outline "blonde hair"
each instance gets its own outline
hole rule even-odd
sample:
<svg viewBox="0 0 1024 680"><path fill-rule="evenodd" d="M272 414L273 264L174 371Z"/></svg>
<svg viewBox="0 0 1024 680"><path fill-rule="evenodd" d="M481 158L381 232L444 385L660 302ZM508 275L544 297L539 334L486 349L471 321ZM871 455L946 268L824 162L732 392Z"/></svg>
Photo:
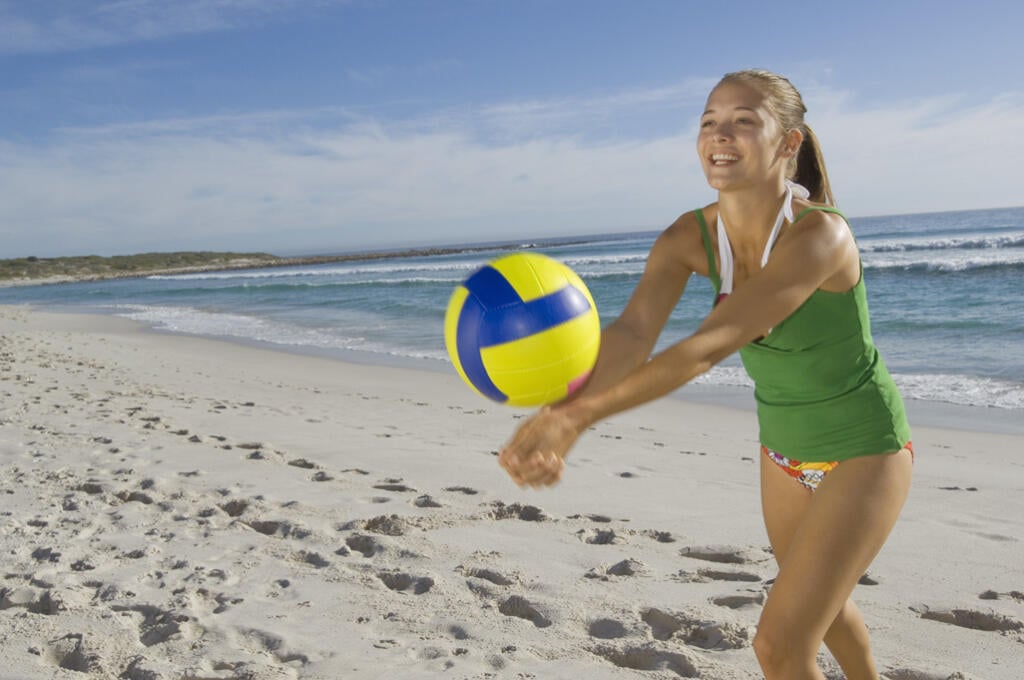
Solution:
<svg viewBox="0 0 1024 680"><path fill-rule="evenodd" d="M807 188L813 201L836 206L827 174L818 138L803 118L807 110L799 92L786 77L761 69L748 69L725 74L718 85L728 82L740 82L754 86L765 96L767 106L785 134L798 129L803 135L803 140L797 153L791 161L789 178Z"/></svg>

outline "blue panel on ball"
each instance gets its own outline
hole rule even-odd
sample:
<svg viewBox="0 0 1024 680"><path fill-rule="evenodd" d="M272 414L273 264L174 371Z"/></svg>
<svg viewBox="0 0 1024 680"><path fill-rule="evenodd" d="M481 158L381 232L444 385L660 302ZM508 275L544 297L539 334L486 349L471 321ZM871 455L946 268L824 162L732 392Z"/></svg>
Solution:
<svg viewBox="0 0 1024 680"><path fill-rule="evenodd" d="M478 332L484 322L485 309L474 295L469 295L464 302L458 320L456 335L457 352L464 373L474 387L488 398L498 402L506 402L508 397L498 389L488 375L483 363L478 337Z"/></svg>
<svg viewBox="0 0 1024 680"><path fill-rule="evenodd" d="M549 295L516 305L495 309L490 307L486 313L486 321L479 330L479 343L482 348L517 340L551 328L571 320L590 310L590 302L582 292L569 284L565 287Z"/></svg>
<svg viewBox="0 0 1024 680"><path fill-rule="evenodd" d="M483 267L467 279L463 284L473 296L478 299L485 309L491 310L499 307L521 303L521 297L515 289L498 270L488 265Z"/></svg>

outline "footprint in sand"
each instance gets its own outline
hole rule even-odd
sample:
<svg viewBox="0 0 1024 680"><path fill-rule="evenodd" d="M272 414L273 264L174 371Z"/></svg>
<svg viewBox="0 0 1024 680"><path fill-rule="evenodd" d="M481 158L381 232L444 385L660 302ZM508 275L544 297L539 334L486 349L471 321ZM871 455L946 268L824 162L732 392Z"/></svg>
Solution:
<svg viewBox="0 0 1024 680"><path fill-rule="evenodd" d="M591 653L608 661L621 668L642 671L668 671L680 677L699 677L699 673L693 661L682 652L664 650L652 645L621 647L603 646L590 649Z"/></svg>
<svg viewBox="0 0 1024 680"><path fill-rule="evenodd" d="M62 669L85 673L102 671L100 659L100 654L94 652L87 647L85 637L80 633L70 633L61 637L48 641L45 651L40 650L40 655L46 661Z"/></svg>
<svg viewBox="0 0 1024 680"><path fill-rule="evenodd" d="M286 639L279 635L268 631L252 628L240 628L236 630L245 640L245 646L260 651L273 661L275 665L247 664L247 668L253 668L253 677L281 677L281 666L291 664L306 665L317 658L294 649ZM225 667L230 668L242 665L228 662L221 662ZM283 677L289 678L298 676L289 674Z"/></svg>
<svg viewBox="0 0 1024 680"><path fill-rule="evenodd" d="M590 514L584 515L576 514L568 516L568 519L586 519L598 523L609 523L613 521L612 518L604 515L594 514Z"/></svg>
<svg viewBox="0 0 1024 680"><path fill-rule="evenodd" d="M1004 596L1024 604L1024 592L1014 590L1003 594L993 590L987 590L979 594L979 599L988 600L993 600L1000 599Z"/></svg>
<svg viewBox="0 0 1024 680"><path fill-rule="evenodd" d="M467 495L475 495L479 493L476 489L464 486L453 486L442 489L447 492L461 493Z"/></svg>
<svg viewBox="0 0 1024 680"><path fill-rule="evenodd" d="M460 565L455 569L464 576L482 579L498 586L507 586L515 584L514 580L492 569L479 567L468 567Z"/></svg>
<svg viewBox="0 0 1024 680"><path fill-rule="evenodd" d="M153 605L140 603L129 605L111 605L111 611L133 616L137 625L139 642L148 647L165 642L176 636L183 635L187 637L191 637L190 633L198 633L198 627L191 623L190 619L171 609L166 609Z"/></svg>
<svg viewBox="0 0 1024 680"><path fill-rule="evenodd" d="M347 537L345 543L346 547L361 554L366 558L369 558L384 551L384 546L376 539L370 536L359 534Z"/></svg>
<svg viewBox="0 0 1024 680"><path fill-rule="evenodd" d="M498 604L498 611L505 616L523 619L531 622L538 628L545 628L552 625L552 620L536 605L520 595L505 596L499 591L490 586L498 586L505 587L513 584L513 580L499 573L489 569L466 567L461 565L456 569L467 576L466 585L475 595L485 600L501 600Z"/></svg>
<svg viewBox="0 0 1024 680"><path fill-rule="evenodd" d="M767 552L760 549L712 545L714 546L689 546L680 550L680 555L694 559L719 563L736 564L755 564L771 559L771 555Z"/></svg>
<svg viewBox="0 0 1024 680"><path fill-rule="evenodd" d="M622 638L629 635L629 631L625 625L621 622L613 619L602 618L591 621L588 625L587 632L590 637L607 640Z"/></svg>
<svg viewBox="0 0 1024 680"><path fill-rule="evenodd" d="M324 568L330 566L330 562L317 552L304 550L300 551L291 555L291 560L296 563L305 566L311 566L315 568Z"/></svg>
<svg viewBox="0 0 1024 680"><path fill-rule="evenodd" d="M765 592L756 592L748 594L739 594L719 596L710 599L713 604L731 609L740 609L749 606L762 606L766 598Z"/></svg>
<svg viewBox="0 0 1024 680"><path fill-rule="evenodd" d="M442 504L429 495L424 494L411 501L413 505L420 508L438 508L443 507Z"/></svg>
<svg viewBox="0 0 1024 680"><path fill-rule="evenodd" d="M746 571L738 571L708 568L702 568L694 572L682 570L672 577L675 580L683 582L705 583L711 581L744 582L760 582L763 580L761 576L755 573Z"/></svg>
<svg viewBox="0 0 1024 680"><path fill-rule="evenodd" d="M448 626L447 632L456 640L465 640L470 638L469 633L462 626L453 624L453 625Z"/></svg>
<svg viewBox="0 0 1024 680"><path fill-rule="evenodd" d="M681 613L668 613L658 609L651 608L641 611L641 619L650 626L652 636L657 640L681 639L686 644L708 650L724 650L737 649L749 646L753 632L747 627L727 622L717 622Z"/></svg>
<svg viewBox="0 0 1024 680"><path fill-rule="evenodd" d="M249 509L249 502L245 499L231 499L230 501L226 501L217 505L228 517L239 517Z"/></svg>
<svg viewBox="0 0 1024 680"><path fill-rule="evenodd" d="M394 492L400 492L404 493L409 492L416 492L416 489L403 484L400 479L390 480L390 479L375 485L372 487L375 489Z"/></svg>
<svg viewBox="0 0 1024 680"><path fill-rule="evenodd" d="M646 564L638 560L628 558L607 567L601 566L592 569L585 574L586 578L609 581L611 577L628 577L646 574L648 570Z"/></svg>
<svg viewBox="0 0 1024 680"><path fill-rule="evenodd" d="M1024 630L1024 623L1016 619L991 611L986 612L968 609L952 608L932 608L926 605L911 606L911 610L920 615L922 619L936 621L974 630L998 632L1018 632Z"/></svg>
<svg viewBox="0 0 1024 680"><path fill-rule="evenodd" d="M249 521L240 521L242 525L247 526L257 532L266 536L280 538L305 539L311 535L312 531L298 525L285 520L253 520Z"/></svg>
<svg viewBox="0 0 1024 680"><path fill-rule="evenodd" d="M488 513L488 517L492 519L502 520L507 519L518 519L524 521L544 521L548 519L543 510L535 506L529 505L523 505L518 503L506 504L501 501L495 501L489 505L493 509Z"/></svg>
<svg viewBox="0 0 1024 680"><path fill-rule="evenodd" d="M660 543L672 543L677 541L671 533L670 531L646 530L639 532L643 535L649 536L651 538Z"/></svg>
<svg viewBox="0 0 1024 680"><path fill-rule="evenodd" d="M304 469L316 469L320 466L315 463L303 458L299 458L288 461L287 465Z"/></svg>
<svg viewBox="0 0 1024 680"><path fill-rule="evenodd" d="M384 584L388 588L393 591L400 592L411 592L416 595L420 595L429 591L434 585L434 579L427 577L416 577L404 572L378 572L377 576Z"/></svg>
<svg viewBox="0 0 1024 680"><path fill-rule="evenodd" d="M974 676L959 672L955 672L951 674L947 672L930 671L926 671L904 668L900 668L887 670L879 676L884 680L981 680Z"/></svg>
<svg viewBox="0 0 1024 680"><path fill-rule="evenodd" d="M530 621L538 628L545 628L552 625L552 621L527 600L521 596L512 595L498 605L499 612L507 616L519 618Z"/></svg>
<svg viewBox="0 0 1024 680"><path fill-rule="evenodd" d="M362 529L379 535L396 536L401 536L405 534L408 528L408 522L398 515L393 514L391 515L382 515L365 520L355 520L344 523L337 527L338 531L349 531L357 529Z"/></svg>
<svg viewBox="0 0 1024 680"><path fill-rule="evenodd" d="M581 529L575 533L579 539L588 544L595 545L610 545L623 543L627 540L611 529Z"/></svg>

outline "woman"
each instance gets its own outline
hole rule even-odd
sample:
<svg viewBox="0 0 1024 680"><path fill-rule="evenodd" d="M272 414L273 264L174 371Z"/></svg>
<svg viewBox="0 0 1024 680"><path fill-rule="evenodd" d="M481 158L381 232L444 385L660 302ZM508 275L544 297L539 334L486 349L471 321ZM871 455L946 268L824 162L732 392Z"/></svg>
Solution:
<svg viewBox="0 0 1024 680"><path fill-rule="evenodd" d="M656 240L635 291L620 317L603 331L600 356L588 384L569 400L543 409L523 424L500 454L500 463L519 486L547 486L560 480L564 458L580 434L599 420L674 391L737 350L754 381L761 441L761 491L764 520L779 570L764 607L752 647L768 680L824 679L815 658L823 640L850 680L878 679L864 621L849 595L892 529L909 491L913 453L902 401L871 340L859 253L846 221L835 209L817 140L802 118L806 108L791 82L767 71L728 73L709 94L696 147L708 182L718 193L718 202L683 215ZM656 341L692 272L710 277L718 293L714 307L695 333L650 358Z"/></svg>

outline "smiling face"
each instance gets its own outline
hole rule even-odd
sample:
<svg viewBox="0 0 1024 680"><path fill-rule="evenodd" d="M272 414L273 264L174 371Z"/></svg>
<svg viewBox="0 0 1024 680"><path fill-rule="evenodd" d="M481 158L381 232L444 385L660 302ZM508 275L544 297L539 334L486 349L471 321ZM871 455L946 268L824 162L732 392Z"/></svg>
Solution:
<svg viewBox="0 0 1024 680"><path fill-rule="evenodd" d="M786 177L787 163L799 145L799 138L791 139L793 132L785 136L762 91L749 83L737 81L726 81L719 84L709 95L705 112L701 117L697 148L704 173L711 187L719 191L736 190L767 183L779 186Z"/></svg>

